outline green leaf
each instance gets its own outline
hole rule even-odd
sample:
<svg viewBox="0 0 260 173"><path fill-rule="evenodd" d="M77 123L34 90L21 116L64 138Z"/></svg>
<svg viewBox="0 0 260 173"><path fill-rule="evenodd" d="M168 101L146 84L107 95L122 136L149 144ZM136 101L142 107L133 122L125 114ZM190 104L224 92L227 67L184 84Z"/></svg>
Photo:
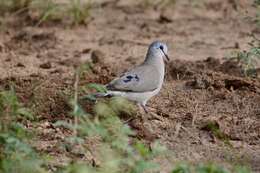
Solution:
<svg viewBox="0 0 260 173"><path fill-rule="evenodd" d="M15 114L16 112L16 111L20 105L17 98L16 94L13 88L11 87L12 88L8 91L4 91L0 92L0 108L1 106L0 110L2 110L7 107L12 110L10 111Z"/></svg>
<svg viewBox="0 0 260 173"><path fill-rule="evenodd" d="M116 115L116 113L110 106L105 103L101 102L99 102L99 103L95 105L94 110L95 114L101 117L105 117L114 116Z"/></svg>
<svg viewBox="0 0 260 173"><path fill-rule="evenodd" d="M219 166L217 166L213 164L208 164L206 165L200 165L196 170L197 173L231 173L228 171L224 168Z"/></svg>
<svg viewBox="0 0 260 173"><path fill-rule="evenodd" d="M92 83L89 84L85 87L92 89L94 89L98 92L105 93L107 92L107 90L104 85L103 85Z"/></svg>
<svg viewBox="0 0 260 173"><path fill-rule="evenodd" d="M114 97L109 100L109 104L114 111L119 115L121 113L126 113L128 115L134 115L135 108L133 104L126 99L122 97Z"/></svg>
<svg viewBox="0 0 260 173"><path fill-rule="evenodd" d="M17 109L17 114L18 114L28 119L33 120L34 118L34 117L31 111L27 108L22 107Z"/></svg>
<svg viewBox="0 0 260 173"><path fill-rule="evenodd" d="M244 166L238 166L236 167L234 172L237 173L251 173L250 169Z"/></svg>
<svg viewBox="0 0 260 173"><path fill-rule="evenodd" d="M147 156L151 153L149 149L149 148L146 147L145 144L141 143L143 142L137 141L134 147L135 147L135 148L142 157L149 157Z"/></svg>
<svg viewBox="0 0 260 173"><path fill-rule="evenodd" d="M251 49L250 52L255 55L256 55L257 58L260 58L260 48L256 47L255 47Z"/></svg>
<svg viewBox="0 0 260 173"><path fill-rule="evenodd" d="M158 141L156 141L152 144L151 149L152 147L152 154L154 157L165 153L168 152L167 148Z"/></svg>
<svg viewBox="0 0 260 173"><path fill-rule="evenodd" d="M177 165L173 170L172 173L190 173L191 172L189 166L186 164L181 164Z"/></svg>
<svg viewBox="0 0 260 173"><path fill-rule="evenodd" d="M150 162L143 160L139 160L136 164L135 169L134 167L133 173L142 173L147 171L145 170L151 170L157 168L158 168L158 164Z"/></svg>

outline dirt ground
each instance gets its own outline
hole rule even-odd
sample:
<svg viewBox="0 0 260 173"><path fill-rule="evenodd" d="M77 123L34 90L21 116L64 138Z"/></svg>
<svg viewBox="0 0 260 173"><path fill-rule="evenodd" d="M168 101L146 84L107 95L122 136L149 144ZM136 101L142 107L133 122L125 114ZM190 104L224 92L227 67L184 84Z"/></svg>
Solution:
<svg viewBox="0 0 260 173"><path fill-rule="evenodd" d="M66 95L72 91L74 80L74 69L82 63L95 59L94 73L85 76L80 82L81 86L89 82L106 83L122 72L143 61L147 47L153 40L161 40L167 42L171 61L167 66L167 73L164 86L160 94L151 100L148 104L153 110L154 114L142 115L143 121L136 119L129 123L139 136L148 141L158 139L172 151L176 160L188 161L194 163L210 161L223 164L228 166L232 164L245 164L251 167L254 172L260 172L260 78L244 78L237 63L226 58L235 50L246 50L251 39L250 32L260 36L260 32L252 21L245 17L255 13L250 1L243 0L237 1L224 1L220 0L204 1L177 1L174 5L162 8L155 8L142 6L134 1L102 1L102 2L91 11L91 21L85 26L69 27L59 23L48 23L41 26L36 26L26 19L16 16L5 17L5 25L1 25L0 40L0 88L5 88L12 82L20 99L24 104L32 107L40 121L38 125L39 141L34 144L38 150L49 153L62 163L68 159L66 155L59 147L60 141L67 135L62 131L56 129L51 125L58 120L67 119L69 110ZM213 122L219 129L224 139L217 138L207 126L207 122ZM165 166L163 171L167 172L169 167ZM229 140L227 144L224 140Z"/></svg>

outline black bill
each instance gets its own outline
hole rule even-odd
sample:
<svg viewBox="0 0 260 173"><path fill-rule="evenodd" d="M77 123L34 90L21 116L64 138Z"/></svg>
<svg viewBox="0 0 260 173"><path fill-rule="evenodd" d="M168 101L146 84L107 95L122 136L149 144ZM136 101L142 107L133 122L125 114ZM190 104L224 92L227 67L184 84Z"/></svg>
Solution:
<svg viewBox="0 0 260 173"><path fill-rule="evenodd" d="M170 61L170 60L167 54L162 50L163 53L166 59L166 62Z"/></svg>

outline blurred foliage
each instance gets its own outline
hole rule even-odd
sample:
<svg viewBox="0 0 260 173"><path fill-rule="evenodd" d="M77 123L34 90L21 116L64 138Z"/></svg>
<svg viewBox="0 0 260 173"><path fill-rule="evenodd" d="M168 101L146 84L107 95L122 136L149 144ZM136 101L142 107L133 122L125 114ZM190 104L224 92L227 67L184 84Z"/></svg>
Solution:
<svg viewBox="0 0 260 173"><path fill-rule="evenodd" d="M94 107L94 116L84 112L76 102L73 106L74 108L74 114L78 119L72 124L62 121L57 122L55 126L63 126L75 132L70 138L81 140L69 140L68 145L74 146L76 145L80 145L84 148L83 144L85 139L97 136L100 138L99 142L100 144L94 149L99 153L100 165L97 167L90 164L82 164L78 168L75 168L75 164L69 165L59 170L63 172L70 172L74 170L73 172L87 172L91 170L91 172L98 172L102 173L109 172L122 172L140 173L146 170L158 170L159 165L151 161L157 156L167 150L156 143L151 149L138 140L134 141L132 146L130 143L130 135L135 134L128 126L121 121L117 115L123 112L129 114L133 113L133 106L125 99L116 97L106 101L99 101ZM85 148L85 153L88 153L88 148Z"/></svg>
<svg viewBox="0 0 260 173"><path fill-rule="evenodd" d="M85 19L89 17L90 15L91 4L89 3L82 3L81 0L70 0L70 4L71 4L69 9L69 13L71 16L73 20L73 23L77 25L79 24L83 24L85 23Z"/></svg>
<svg viewBox="0 0 260 173"><path fill-rule="evenodd" d="M252 36L253 40L249 43L250 49L246 51L239 51L235 52L235 57L232 57L237 60L241 66L244 74L247 77L255 77L258 75L256 71L256 65L257 63L260 59L260 40L253 35Z"/></svg>
<svg viewBox="0 0 260 173"><path fill-rule="evenodd" d="M43 166L43 161L39 157L37 153L35 152L31 146L26 143L29 141L31 135L27 131L23 124L21 122L28 119L32 119L33 117L31 112L21 104L19 103L13 88L8 91L1 91L0 94L0 172L7 173L15 172L18 173L36 173L34 172L42 173L46 172Z"/></svg>
<svg viewBox="0 0 260 173"><path fill-rule="evenodd" d="M38 21L37 24L38 25L48 21L68 21L72 24L76 25L81 24L85 24L90 15L90 11L93 4L89 1L84 0L70 0L62 2L58 2L54 0L0 0L0 14L10 13L23 16L21 14L25 13L33 19Z"/></svg>
<svg viewBox="0 0 260 173"><path fill-rule="evenodd" d="M259 29L260 25L260 0L255 0L253 5L256 9L256 15L253 19L256 23Z"/></svg>
<svg viewBox="0 0 260 173"><path fill-rule="evenodd" d="M196 168L196 172L199 173L229 173L229 171L222 167L214 165L215 164L209 164L205 165L200 165Z"/></svg>
<svg viewBox="0 0 260 173"><path fill-rule="evenodd" d="M28 8L32 2L34 0L0 0L0 11L2 12L6 12L10 11L13 12L19 10L28 10Z"/></svg>
<svg viewBox="0 0 260 173"><path fill-rule="evenodd" d="M229 139L229 138L220 128L218 123L214 121L208 121L202 129L205 130L206 130L212 133L212 135L213 135L217 138L221 140L226 144L231 146Z"/></svg>
<svg viewBox="0 0 260 173"><path fill-rule="evenodd" d="M97 92L106 93L107 91L105 86L103 85L98 84L94 83L91 83L86 86L86 87L90 89L95 89L96 91Z"/></svg>
<svg viewBox="0 0 260 173"><path fill-rule="evenodd" d="M59 5L52 0L46 0L44 3L40 0L37 1L35 0L30 4L29 9L30 9L32 13L36 13L36 14L38 21L37 25L39 25L47 21L54 21L61 20L63 15L62 12L65 9L62 9L61 5Z"/></svg>
<svg viewBox="0 0 260 173"><path fill-rule="evenodd" d="M172 172L173 173L190 173L191 171L190 170L190 166L186 164L179 164L176 166L175 167Z"/></svg>
<svg viewBox="0 0 260 173"><path fill-rule="evenodd" d="M254 3L256 5L260 5L260 0L255 0Z"/></svg>
<svg viewBox="0 0 260 173"><path fill-rule="evenodd" d="M187 165L189 164L185 164L181 163L183 164L177 164L173 170L172 173L249 173L251 172L248 168L244 167L236 167L232 170L230 171L220 166L218 166L214 164L210 163L206 164L201 164L197 166Z"/></svg>
<svg viewBox="0 0 260 173"><path fill-rule="evenodd" d="M254 47L249 50L250 51L245 51L239 52L237 53L237 57L236 57L241 64L242 64L243 72L245 76L254 77L257 75L255 66L257 62L257 59L260 60L260 48L258 47Z"/></svg>

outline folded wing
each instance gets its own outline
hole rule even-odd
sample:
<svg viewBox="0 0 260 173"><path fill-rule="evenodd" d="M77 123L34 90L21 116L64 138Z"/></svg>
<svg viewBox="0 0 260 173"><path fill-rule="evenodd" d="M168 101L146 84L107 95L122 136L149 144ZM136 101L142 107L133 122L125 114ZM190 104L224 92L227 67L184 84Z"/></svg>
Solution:
<svg viewBox="0 0 260 173"><path fill-rule="evenodd" d="M152 91L158 88L159 86L160 80L160 76L158 70L154 67L150 65L143 65L135 68L125 73L120 77L115 79L112 81L106 86L108 90L120 91L139 92L145 92Z"/></svg>

